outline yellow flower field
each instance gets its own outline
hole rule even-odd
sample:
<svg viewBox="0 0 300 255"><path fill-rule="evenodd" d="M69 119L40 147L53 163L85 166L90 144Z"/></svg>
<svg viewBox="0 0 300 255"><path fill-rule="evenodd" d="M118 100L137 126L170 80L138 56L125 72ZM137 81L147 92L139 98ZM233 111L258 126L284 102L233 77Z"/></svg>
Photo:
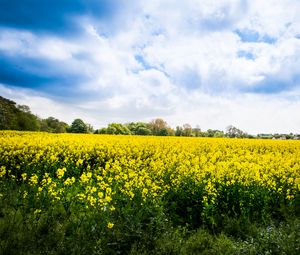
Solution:
<svg viewBox="0 0 300 255"><path fill-rule="evenodd" d="M98 222L105 231L116 231L120 225L124 226L124 215L150 208L157 210L161 209L174 224L187 224L193 227L197 227L204 223L215 224L221 215L240 216L256 219L276 213L279 207L295 208L299 205L300 183L300 141L286 141L208 138L155 137L117 136L78 134L59 134L1 131L0 136L0 200L9 198L10 188L17 191L16 204L21 205L36 218L58 205L62 205L69 214L81 211L97 214L101 218Z"/></svg>
<svg viewBox="0 0 300 255"><path fill-rule="evenodd" d="M285 199L292 201L296 193L300 192L300 142L296 141L245 140L231 139L156 137L115 136L60 134L6 132L1 132L0 143L0 177L28 183L50 194L56 199L73 185L80 186L82 192L78 195L78 199L87 201L89 206L106 206L114 203L113 198L116 194L121 193L131 199L137 194L142 195L143 199L159 199L170 190L177 190L187 178L195 180L195 184L205 183L204 201L210 200L213 204L218 195L217 185L229 186L238 183L246 187L254 184L265 188L272 192L284 195Z"/></svg>

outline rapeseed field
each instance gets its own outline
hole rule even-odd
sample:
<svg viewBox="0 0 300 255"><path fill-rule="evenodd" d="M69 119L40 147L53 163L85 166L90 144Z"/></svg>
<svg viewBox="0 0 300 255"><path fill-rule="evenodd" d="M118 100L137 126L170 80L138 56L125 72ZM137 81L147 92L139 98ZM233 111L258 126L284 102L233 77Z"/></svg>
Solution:
<svg viewBox="0 0 300 255"><path fill-rule="evenodd" d="M263 226L284 222L288 217L299 218L300 170L300 141L250 140L246 139L162 137L117 136L78 134L54 134L27 132L1 131L0 136L0 197L1 203L0 222L1 248L3 252L18 253L26 248L30 254L42 249L47 253L62 253L66 252L86 254L124 254L142 249L150 249L149 242L154 243L172 228L174 234L179 228L183 239L200 229L206 229L210 234L217 235L227 230L226 222L236 220L243 224L259 224ZM237 231L237 238L243 243L247 238ZM190 253L178 248L177 253ZM47 241L39 244L38 239ZM300 231L295 231L295 239ZM226 235L234 236L230 231ZM240 253L243 248L236 248Z"/></svg>

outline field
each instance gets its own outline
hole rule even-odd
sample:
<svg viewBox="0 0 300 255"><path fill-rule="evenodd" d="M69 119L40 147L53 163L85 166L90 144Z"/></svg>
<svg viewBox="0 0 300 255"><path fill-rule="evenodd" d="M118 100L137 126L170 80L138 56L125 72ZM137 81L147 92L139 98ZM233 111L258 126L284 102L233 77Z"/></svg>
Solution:
<svg viewBox="0 0 300 255"><path fill-rule="evenodd" d="M118 136L99 135L56 134L4 131L0 133L0 254L202 254L300 254L300 141L285 141L234 139Z"/></svg>

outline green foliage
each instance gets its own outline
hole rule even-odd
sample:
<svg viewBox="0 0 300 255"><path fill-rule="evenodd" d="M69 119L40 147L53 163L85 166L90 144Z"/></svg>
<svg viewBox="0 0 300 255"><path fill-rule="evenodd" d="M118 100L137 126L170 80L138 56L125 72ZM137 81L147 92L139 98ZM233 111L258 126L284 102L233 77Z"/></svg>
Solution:
<svg viewBox="0 0 300 255"><path fill-rule="evenodd" d="M162 119L158 118L153 120L149 123L149 125L153 135L160 136L167 136L168 134L168 127L167 122Z"/></svg>
<svg viewBox="0 0 300 255"><path fill-rule="evenodd" d="M234 238L225 230L218 233L212 233L204 228L200 228L189 232L186 228L170 228L154 239L155 244L153 248L148 247L142 243L136 243L132 246L131 255L143 254L160 255L165 255L169 254L180 255L190 254L199 255L205 254L214 255L238 255L243 254L247 255L266 254L281 254L298 255L300 247L300 234L299 230L300 226L300 222L299 218L289 218L286 222L282 223L277 226L272 223L266 226L254 224L250 224L251 229L246 227L244 232L245 236L242 239L238 237ZM235 219L231 219L232 221L227 222L228 226L235 225Z"/></svg>
<svg viewBox="0 0 300 255"><path fill-rule="evenodd" d="M0 96L0 130L15 130L34 131L38 131L40 127L39 124L38 118L30 112L30 110L28 106L20 106L16 105L16 103L10 100L4 98Z"/></svg>
<svg viewBox="0 0 300 255"><path fill-rule="evenodd" d="M62 133L66 132L68 128L67 124L58 120L53 117L49 117L46 119L39 119L36 115L32 114L29 107L25 105L18 105L14 102L10 100L4 98L0 96L0 130L10 130L33 131L41 131L57 133Z"/></svg>
<svg viewBox="0 0 300 255"><path fill-rule="evenodd" d="M193 183L188 183L179 190L177 196L185 191L182 197L177 197L178 204L174 204L177 198L173 197L173 204L166 204L162 207L158 206L150 200L144 200L138 196L132 201L118 195L116 203L118 206L114 212L114 220L115 224L113 230L107 228L105 218L107 213L74 201L67 196L63 196L58 200L54 201L43 194L37 198L35 192L35 187L28 185L7 180L1 183L0 194L0 254L7 254L129 254L133 255L140 254L234 254L285 254L298 255L300 247L300 222L299 215L287 215L280 219L266 217L264 221L253 221L242 216L232 216L223 209L222 218L220 222L212 228L199 218L206 218L201 204L195 204L195 199L203 194L203 190L197 193L188 195L195 187L185 190ZM173 210L180 212L177 219L171 216ZM27 192L27 199L21 199L25 191ZM202 213L200 215L194 214L197 210ZM192 221L199 222L193 225ZM219 218L215 213L214 217Z"/></svg>
<svg viewBox="0 0 300 255"><path fill-rule="evenodd" d="M149 126L149 124L142 122L135 122L137 123L132 122L127 124L126 125L129 130L130 130L131 134L138 135L149 135L151 134L151 130Z"/></svg>
<svg viewBox="0 0 300 255"><path fill-rule="evenodd" d="M177 126L175 132L175 136L183 136L183 128L179 126Z"/></svg>
<svg viewBox="0 0 300 255"><path fill-rule="evenodd" d="M224 137L224 132L222 131L216 130L214 133L213 137L217 138L221 138Z"/></svg>
<svg viewBox="0 0 300 255"><path fill-rule="evenodd" d="M86 124L80 119L75 119L72 123L70 129L69 127L69 132L74 133L86 133L88 132L88 128Z"/></svg>
<svg viewBox="0 0 300 255"><path fill-rule="evenodd" d="M106 133L109 134L115 134L120 135L118 134L125 135L129 135L130 133L130 131L127 126L123 125L119 123L112 123L110 124L109 124L106 130Z"/></svg>
<svg viewBox="0 0 300 255"><path fill-rule="evenodd" d="M64 123L53 117L49 117L46 119L41 120L41 124L40 131L50 132L53 133L63 133L67 132L68 128L69 128L68 124Z"/></svg>
<svg viewBox="0 0 300 255"><path fill-rule="evenodd" d="M98 130L97 130L96 134L107 134L107 128L102 128Z"/></svg>
<svg viewBox="0 0 300 255"><path fill-rule="evenodd" d="M189 124L184 124L183 127L182 135L185 136L192 136L193 135L192 132L193 131L191 125Z"/></svg>
<svg viewBox="0 0 300 255"><path fill-rule="evenodd" d="M141 122L133 122L125 124L117 123L110 123L107 128L102 128L98 130L94 130L90 124L84 123L77 123L79 119L76 120L75 126L71 127L68 124L53 117L49 117L45 119L40 119L30 112L30 108L25 105L18 105L14 102L0 96L0 130L41 131L55 133L63 133L67 132L78 133L88 133L101 134L144 135L167 136L209 137L219 138L223 137L236 138L248 138L271 139L276 139L283 140L287 139L300 140L300 134L259 134L255 136L248 134L233 126L228 126L225 135L223 131L210 129L202 132L198 125L195 129L189 124L185 124L182 126L177 126L175 130L169 126L165 120L158 118L153 120L149 123Z"/></svg>
<svg viewBox="0 0 300 255"><path fill-rule="evenodd" d="M226 130L226 136L232 138L240 137L242 138L247 136L248 135L241 130L231 125L227 127Z"/></svg>

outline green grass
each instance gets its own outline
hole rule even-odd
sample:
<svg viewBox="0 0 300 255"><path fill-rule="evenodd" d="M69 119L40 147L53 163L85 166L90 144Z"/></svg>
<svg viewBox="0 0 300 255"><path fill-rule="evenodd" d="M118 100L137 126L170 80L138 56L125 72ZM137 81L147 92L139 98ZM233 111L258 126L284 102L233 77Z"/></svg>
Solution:
<svg viewBox="0 0 300 255"><path fill-rule="evenodd" d="M299 211L294 208L293 213L282 208L274 215L258 220L247 219L241 215L234 217L229 214L215 217L214 223L207 221L199 220L200 224L196 227L187 222L172 220L177 218L171 215L169 208L157 207L149 205L142 207L136 201L124 202L120 210L116 212L116 224L113 230L107 229L103 222L101 213L90 208L82 208L79 204L67 205L62 201L54 203L42 201L44 207L42 212L35 213L35 207L39 206L35 200L27 204L20 199L20 187L14 184L2 184L1 190L4 195L0 198L0 254L132 254L221 254L300 254L300 222Z"/></svg>

